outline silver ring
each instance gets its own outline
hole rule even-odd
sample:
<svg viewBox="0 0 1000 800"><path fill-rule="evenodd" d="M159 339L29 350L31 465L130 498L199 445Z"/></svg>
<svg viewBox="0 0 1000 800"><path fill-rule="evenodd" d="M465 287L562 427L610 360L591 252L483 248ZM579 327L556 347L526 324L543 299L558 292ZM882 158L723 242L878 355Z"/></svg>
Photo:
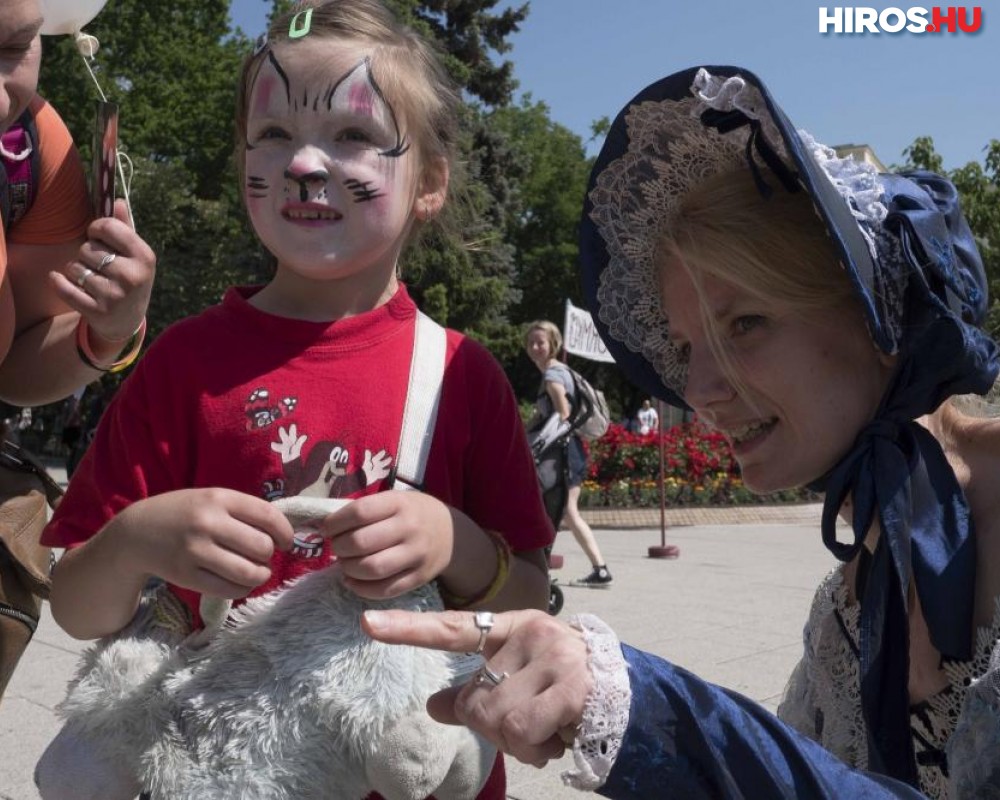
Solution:
<svg viewBox="0 0 1000 800"><path fill-rule="evenodd" d="M477 672L474 681L477 686L484 686L488 683L493 687L497 687L510 676L506 671L498 673L492 670L487 664L483 664Z"/></svg>
<svg viewBox="0 0 1000 800"><path fill-rule="evenodd" d="M117 253L112 251L104 255L101 260L95 271L99 273L107 266L113 262L117 258Z"/></svg>
<svg viewBox="0 0 1000 800"><path fill-rule="evenodd" d="M83 272L76 282L79 288L83 288L86 280L94 274L94 271L89 268L85 267Z"/></svg>
<svg viewBox="0 0 1000 800"><path fill-rule="evenodd" d="M494 624L494 614L489 611L479 611L474 613L474 625L479 630L480 634L476 649L473 651L466 654L468 655L481 655L484 650L488 633L492 628Z"/></svg>

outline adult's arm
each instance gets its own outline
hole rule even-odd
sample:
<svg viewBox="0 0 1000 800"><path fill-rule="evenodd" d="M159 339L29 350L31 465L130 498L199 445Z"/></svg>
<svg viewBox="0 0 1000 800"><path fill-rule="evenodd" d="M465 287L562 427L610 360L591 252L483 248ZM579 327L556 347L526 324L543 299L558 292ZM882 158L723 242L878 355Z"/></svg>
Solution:
<svg viewBox="0 0 1000 800"><path fill-rule="evenodd" d="M743 800L793 800L923 798L917 790L888 778L855 770L748 698L709 683L661 658L624 645L597 618L582 616L574 627L535 611L498 614L486 640L484 654L493 671L510 673L500 686L485 687L474 682L444 690L429 698L428 712L440 722L467 725L522 762L541 765L562 754L565 742L573 740L576 769L563 775L567 782L617 800ZM475 649L479 634L469 615L457 612L425 613L381 611L364 614L362 628L379 641L463 652Z"/></svg>
<svg viewBox="0 0 1000 800"><path fill-rule="evenodd" d="M816 743L788 727L760 705L739 694L707 682L689 672L651 654L622 645L632 692L628 727L617 759L599 793L617 800L651 800L655 798L685 798L691 800L723 800L748 797L763 800L866 798L873 800L925 797L913 788L889 778L852 769Z"/></svg>

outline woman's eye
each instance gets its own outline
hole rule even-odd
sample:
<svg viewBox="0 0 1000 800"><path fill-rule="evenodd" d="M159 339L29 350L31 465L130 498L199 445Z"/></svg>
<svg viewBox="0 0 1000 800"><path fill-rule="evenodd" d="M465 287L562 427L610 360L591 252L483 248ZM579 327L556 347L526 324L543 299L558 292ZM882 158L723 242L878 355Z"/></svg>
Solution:
<svg viewBox="0 0 1000 800"><path fill-rule="evenodd" d="M30 40L24 43L13 42L4 44L0 47L0 53L9 57L17 57L22 56L30 50L32 45L33 40Z"/></svg>
<svg viewBox="0 0 1000 800"><path fill-rule="evenodd" d="M766 321L764 317L759 315L743 315L735 319L732 324L734 335L743 335L760 326Z"/></svg>

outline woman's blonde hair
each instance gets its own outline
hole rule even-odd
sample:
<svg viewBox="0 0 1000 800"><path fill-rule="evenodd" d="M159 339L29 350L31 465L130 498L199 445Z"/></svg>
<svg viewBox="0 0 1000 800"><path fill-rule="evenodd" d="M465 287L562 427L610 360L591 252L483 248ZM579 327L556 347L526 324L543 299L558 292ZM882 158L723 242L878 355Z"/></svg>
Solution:
<svg viewBox="0 0 1000 800"><path fill-rule="evenodd" d="M289 41L291 21L301 12L312 11L307 37L311 40L320 39L359 43L372 47L372 74L416 150L421 170L434 161L443 160L454 175L458 134L458 113L461 102L460 94L428 41L404 25L378 0L304 0L272 20L267 35L267 45L245 59L242 67L236 108L236 162L241 181L245 179L244 170L250 98L257 73L269 47Z"/></svg>
<svg viewBox="0 0 1000 800"><path fill-rule="evenodd" d="M537 320L528 324L525 330L523 338L523 344L526 349L530 335L535 330L540 330L545 333L549 344L550 356L555 358L561 352L563 341L561 333L557 325L550 321L546 320Z"/></svg>
<svg viewBox="0 0 1000 800"><path fill-rule="evenodd" d="M846 273L837 258L824 227L805 192L790 193L778 187L768 198L762 196L748 169L717 174L689 191L682 199L667 232L659 242L657 260L661 266L669 262L678 264L689 273L700 299L703 323L712 349L737 391L744 388L714 318L710 315L702 288L703 277L712 277L732 285L754 297L787 306L791 312L805 315L818 310L842 308L857 310L859 323L861 307ZM764 170L764 180L776 188L781 184Z"/></svg>

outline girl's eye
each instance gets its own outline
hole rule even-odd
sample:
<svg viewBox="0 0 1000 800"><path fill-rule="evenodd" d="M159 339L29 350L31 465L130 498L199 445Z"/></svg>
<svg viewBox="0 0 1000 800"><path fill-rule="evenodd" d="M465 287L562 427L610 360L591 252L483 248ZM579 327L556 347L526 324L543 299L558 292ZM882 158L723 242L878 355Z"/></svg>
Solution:
<svg viewBox="0 0 1000 800"><path fill-rule="evenodd" d="M260 141L272 139L281 139L286 140L291 138L287 131L277 126L271 126L266 128L265 128L257 135L256 140Z"/></svg>
<svg viewBox="0 0 1000 800"><path fill-rule="evenodd" d="M734 335L743 335L753 330L762 325L766 321L764 317L760 315L743 315L735 319L732 324Z"/></svg>
<svg viewBox="0 0 1000 800"><path fill-rule="evenodd" d="M370 142L371 138L366 131L356 128L351 128L343 131L336 137L337 141L357 142L364 143Z"/></svg>

